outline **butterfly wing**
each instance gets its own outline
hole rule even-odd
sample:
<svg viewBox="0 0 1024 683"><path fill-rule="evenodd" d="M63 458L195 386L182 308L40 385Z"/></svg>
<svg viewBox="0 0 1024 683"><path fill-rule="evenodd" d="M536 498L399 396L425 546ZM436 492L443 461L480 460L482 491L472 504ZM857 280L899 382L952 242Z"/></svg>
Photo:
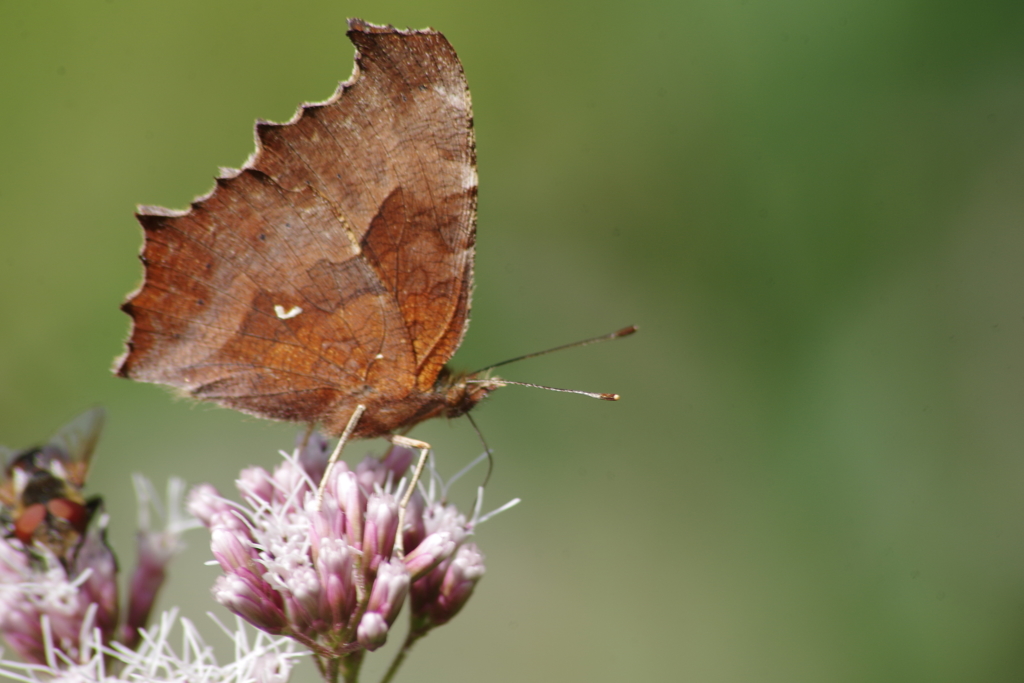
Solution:
<svg viewBox="0 0 1024 683"><path fill-rule="evenodd" d="M264 417L311 422L351 409L357 403L385 404L430 387L461 341L468 321L475 235L476 177L472 117L468 88L457 55L442 35L433 31L400 31L352 20L349 35L358 48L355 73L328 102L303 106L290 123L257 125L257 151L242 170L218 177L215 190L182 213L145 207L138 216L147 237L143 251L145 281L123 306L133 319L133 330L116 372L135 379L172 385L193 395Z"/></svg>

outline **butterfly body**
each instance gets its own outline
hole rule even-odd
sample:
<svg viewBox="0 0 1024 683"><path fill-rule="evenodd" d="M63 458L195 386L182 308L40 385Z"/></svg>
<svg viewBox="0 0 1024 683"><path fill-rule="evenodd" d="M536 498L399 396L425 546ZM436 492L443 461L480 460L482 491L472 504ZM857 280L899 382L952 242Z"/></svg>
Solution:
<svg viewBox="0 0 1024 683"><path fill-rule="evenodd" d="M403 431L423 421L440 416L455 418L465 414L492 391L500 386L500 382L466 383L470 376L460 373L451 373L446 366L439 376L436 385L427 391L415 391L398 400L388 397L378 398L371 389L355 396L354 402L333 413L332 417L324 420L324 429L329 433L341 433L345 428L352 411L360 403L365 406L365 410L352 435L356 438L372 438Z"/></svg>

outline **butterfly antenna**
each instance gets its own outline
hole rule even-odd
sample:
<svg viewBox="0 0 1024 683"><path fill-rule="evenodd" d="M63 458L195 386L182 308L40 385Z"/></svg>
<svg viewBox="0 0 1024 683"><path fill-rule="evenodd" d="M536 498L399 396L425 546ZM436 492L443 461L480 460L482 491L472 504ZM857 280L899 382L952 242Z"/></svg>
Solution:
<svg viewBox="0 0 1024 683"><path fill-rule="evenodd" d="M315 423L311 422L306 425L298 450L299 453L304 452L315 429Z"/></svg>
<svg viewBox="0 0 1024 683"><path fill-rule="evenodd" d="M498 378L482 380L468 379L466 383L488 384L500 387L508 385L515 385L536 388L558 392L577 394L608 401L618 401L621 397L619 394L590 392L579 390L560 388L530 383L512 381Z"/></svg>
<svg viewBox="0 0 1024 683"><path fill-rule="evenodd" d="M488 483L494 468L494 461L492 453L481 431L472 416L472 414L467 412L466 415L481 441L484 447L488 462L488 469L480 488L484 488Z"/></svg>
<svg viewBox="0 0 1024 683"><path fill-rule="evenodd" d="M631 335L637 331L637 326L632 325L611 333L592 338L563 345L537 352L527 354L497 363L478 370L470 375L475 375L515 362L570 348L580 347L603 341L615 339ZM570 390L554 389L547 387L539 387L560 391L566 391L570 393L580 393L591 395L586 392L574 392ZM602 398L610 395L602 394L597 396ZM539 385L526 385L530 387ZM604 399L608 401L617 399ZM507 383L516 384L511 382Z"/></svg>

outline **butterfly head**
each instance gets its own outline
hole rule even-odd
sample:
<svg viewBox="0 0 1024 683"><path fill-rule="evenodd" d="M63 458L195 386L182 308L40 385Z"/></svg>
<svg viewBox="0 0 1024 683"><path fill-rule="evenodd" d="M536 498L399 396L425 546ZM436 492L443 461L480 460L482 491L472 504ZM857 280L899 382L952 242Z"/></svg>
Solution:
<svg viewBox="0 0 1024 683"><path fill-rule="evenodd" d="M437 387L440 393L444 393L446 409L445 413L447 417L452 418L458 417L467 413L491 392L504 384L500 379L487 377L477 373L452 373L446 368L439 377Z"/></svg>

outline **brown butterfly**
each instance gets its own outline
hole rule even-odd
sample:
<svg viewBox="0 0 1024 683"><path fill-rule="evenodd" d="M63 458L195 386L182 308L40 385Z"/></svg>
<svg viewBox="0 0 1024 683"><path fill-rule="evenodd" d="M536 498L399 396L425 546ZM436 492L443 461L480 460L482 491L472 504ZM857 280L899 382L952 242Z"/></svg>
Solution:
<svg viewBox="0 0 1024 683"><path fill-rule="evenodd" d="M97 496L86 500L82 494L92 455L106 416L102 408L94 408L82 414L63 427L43 446L14 451L0 447L5 462L3 479L0 483L0 502L11 536L16 537L30 550L35 543L48 548L63 562L70 563L95 512L102 503Z"/></svg>
<svg viewBox="0 0 1024 683"><path fill-rule="evenodd" d="M506 381L481 373L456 373L446 366L467 330L472 292L477 194L475 148L470 95L461 64L449 42L436 30L397 30L352 19L347 33L357 49L354 73L327 102L304 105L288 124L256 123L257 150L241 169L222 173L211 193L194 201L187 212L142 206L137 216L145 232L143 285L122 306L134 321L126 352L115 370L121 376L178 387L190 395L261 417L322 424L326 432L340 435L351 422L352 437L388 436L432 417L462 415Z"/></svg>

